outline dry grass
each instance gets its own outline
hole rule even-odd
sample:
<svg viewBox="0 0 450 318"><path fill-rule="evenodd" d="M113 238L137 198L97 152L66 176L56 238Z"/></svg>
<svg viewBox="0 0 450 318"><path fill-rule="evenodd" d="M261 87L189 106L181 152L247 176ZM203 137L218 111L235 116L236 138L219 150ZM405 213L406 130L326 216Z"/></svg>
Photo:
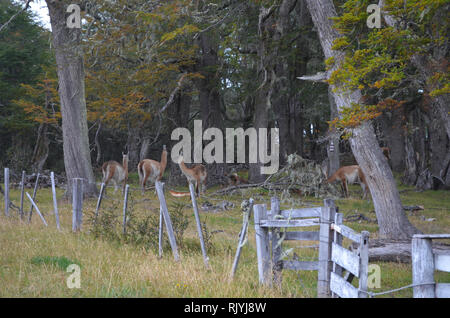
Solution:
<svg viewBox="0 0 450 318"><path fill-rule="evenodd" d="M184 236L180 263L174 261L170 250L166 249L163 258L159 259L156 251L142 246L95 238L89 233L90 225L86 216L94 211L96 200L87 200L84 204L83 232L71 234L71 203L63 200L58 202L61 217L62 231L57 231L52 210L51 193L49 189L39 189L37 201L49 224L47 229L35 214L30 225L16 217L7 218L2 214L0 218L0 297L267 297L315 297L317 272L283 272L283 288L265 288L258 285L254 233L254 227L250 226L249 241L243 250L236 277L230 282L229 274L234 256L242 219L240 202L252 196L259 202L269 203L269 195L255 189L227 197L200 199L200 204L205 200L216 203L224 198L236 204L233 210L216 213L201 213L201 220L206 223L209 232L218 231L211 237L213 248L209 253L211 269L205 270L196 232L194 216L190 208L183 210L189 217L190 224ZM430 191L419 193L408 191L401 194L404 205L422 205L426 208L417 215L409 215L410 221L425 232L443 233L450 232L450 206L449 193L444 191ZM408 264L381 263L381 290L400 287L411 283L411 268ZM65 283L70 274L60 267L57 257L62 257L81 265L81 289L69 289ZM346 216L359 211L375 219L372 204L358 199L349 199L336 202ZM147 202L139 193L133 194L137 203L134 207L136 214L143 216L149 213L158 213L159 208L155 193L149 190L144 197L152 200ZM294 251L300 259L311 259L317 255L317 251L299 248L291 243L285 247L295 247ZM377 225L363 222L347 224L357 230L368 230L376 237ZM11 198L17 204L19 197L19 190L11 190ZM442 273L436 276L438 281L450 281L448 274ZM398 297L411 297L411 290L392 295ZM438 219L433 222L423 221L420 215ZM306 197L306 200L320 204L320 200ZM46 259L42 262L35 262L32 258ZM169 203L177 199L167 197ZM358 188L352 188L355 197ZM30 211L27 201L25 211ZM62 197L62 190L58 190L58 195ZM315 242L305 242L309 245Z"/></svg>

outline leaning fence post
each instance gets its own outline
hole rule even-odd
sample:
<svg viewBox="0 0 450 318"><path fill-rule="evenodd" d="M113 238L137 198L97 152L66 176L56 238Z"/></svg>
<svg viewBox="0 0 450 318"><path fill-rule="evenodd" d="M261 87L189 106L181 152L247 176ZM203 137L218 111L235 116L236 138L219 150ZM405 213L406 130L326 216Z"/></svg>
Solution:
<svg viewBox="0 0 450 318"><path fill-rule="evenodd" d="M45 226L49 226L48 225L45 219L38 208L36 204L29 194L28 192L26 193L32 205L33 205Z"/></svg>
<svg viewBox="0 0 450 318"><path fill-rule="evenodd" d="M160 201L160 210L159 229L158 237L159 253L159 258L162 258L163 252L163 233L164 229L163 224L164 220L162 204ZM163 184L162 182L161 187L164 194L164 183Z"/></svg>
<svg viewBox="0 0 450 318"><path fill-rule="evenodd" d="M262 227L261 224L263 220L267 220L267 210L266 205L262 204L254 205L254 211L255 233L257 256L258 266L259 280L260 284L271 286L272 280L270 276L271 269L270 266L269 241L268 229L266 227Z"/></svg>
<svg viewBox="0 0 450 318"><path fill-rule="evenodd" d="M275 285L281 287L282 279L282 265L281 256L282 252L281 241L280 228L272 228L272 263L273 281ZM280 205L280 200L276 197L271 197L271 218L276 220L276 216L281 214Z"/></svg>
<svg viewBox="0 0 450 318"><path fill-rule="evenodd" d="M5 211L5 215L8 216L9 216L9 168L4 168L4 182L5 188L4 193Z"/></svg>
<svg viewBox="0 0 450 318"><path fill-rule="evenodd" d="M24 189L25 175L25 171L22 171L21 183L21 187L20 204L20 208L19 212L21 220L23 220L24 214L23 208L24 200Z"/></svg>
<svg viewBox="0 0 450 318"><path fill-rule="evenodd" d="M245 242L247 237L249 220L251 216L251 213L253 209L253 202L254 202L252 198L249 199L249 204L248 211L244 212L244 216L243 223L239 238L238 246L236 252L236 253L232 267L230 278L232 279L234 276L236 272L242 248Z"/></svg>
<svg viewBox="0 0 450 318"><path fill-rule="evenodd" d="M189 182L189 186L191 197L194 213L197 225L197 229L200 241L204 262L206 267L209 268L209 258L208 258L205 245L202 230L201 223L198 210L196 199L195 197L194 186L191 182Z"/></svg>
<svg viewBox="0 0 450 318"><path fill-rule="evenodd" d="M335 212L335 208L334 201L330 199L324 199L324 207L321 208L320 226L319 235L319 258L318 273L317 294L319 298L325 298L330 297L330 285L329 287L332 265L331 259L332 235L331 224L334 219Z"/></svg>
<svg viewBox="0 0 450 318"><path fill-rule="evenodd" d="M128 195L129 189L129 185L127 184L125 188L124 200L123 209L123 233L125 236L126 232L126 226L127 220L126 222L127 213Z"/></svg>
<svg viewBox="0 0 450 318"><path fill-rule="evenodd" d="M95 224L97 221L98 216L100 207L104 193L105 189L105 183L101 183L101 187L99 195L97 202L95 213L94 222Z"/></svg>
<svg viewBox="0 0 450 318"><path fill-rule="evenodd" d="M83 192L83 179L79 178L74 178L73 181L72 192L73 190L72 205L73 210L72 221L72 230L73 232L77 232L81 230L82 218L82 214Z"/></svg>
<svg viewBox="0 0 450 318"><path fill-rule="evenodd" d="M429 238L421 238L416 235L414 235L412 239L412 248L411 252L412 262L412 268L413 284L423 284L430 283L429 285L413 286L413 298L436 298L435 289L435 285L433 284L434 280L434 272L435 266L434 261L434 257L432 249L432 240Z"/></svg>
<svg viewBox="0 0 450 318"><path fill-rule="evenodd" d="M50 177L51 177L52 191L53 198L53 202L55 217L56 221L57 229L60 230L60 225L58 208L57 204L56 191L55 183L54 172L51 172Z"/></svg>
<svg viewBox="0 0 450 318"><path fill-rule="evenodd" d="M38 188L39 182L40 173L38 171L36 178L33 194L33 196L32 198L34 202L35 200ZM33 209L33 205L32 204L30 210L29 214L28 223L31 223Z"/></svg>
<svg viewBox="0 0 450 318"><path fill-rule="evenodd" d="M172 224L168 210L163 191L161 182L157 181L155 184L156 189L157 193L163 213L165 223L170 244L172 249L173 255L176 261L179 261L179 257L177 245L175 237L173 230Z"/></svg>

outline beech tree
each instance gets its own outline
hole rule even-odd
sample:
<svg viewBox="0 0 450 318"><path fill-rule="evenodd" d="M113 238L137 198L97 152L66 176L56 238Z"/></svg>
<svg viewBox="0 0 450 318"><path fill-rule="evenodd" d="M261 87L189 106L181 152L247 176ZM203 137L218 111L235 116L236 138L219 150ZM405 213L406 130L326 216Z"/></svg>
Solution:
<svg viewBox="0 0 450 318"><path fill-rule="evenodd" d="M364 173L371 193L379 226L379 230L381 238L400 239L407 239L420 232L409 222L404 211L392 172L380 148L370 121L364 120L355 127L351 129L350 142L353 153L357 161ZM306 0L311 15L317 30L325 57L328 61L332 61L332 65L329 71L329 75L337 70L345 60L345 52L333 49L333 45L342 37L335 28L332 19L338 17L332 0ZM331 86L333 90L333 95L341 118L345 109L355 105L361 105L363 101L360 89L349 90L335 82Z"/></svg>
<svg viewBox="0 0 450 318"><path fill-rule="evenodd" d="M88 134L87 116L85 94L85 74L83 60L83 52L81 46L81 28L69 28L67 25L67 18L66 14L67 8L73 1L46 0L50 16L52 29L53 47L55 51L59 88L60 104L61 108L64 162L67 180L67 193L71 193L73 178L84 178L84 192L85 196L92 196L97 194L97 189L91 163Z"/></svg>

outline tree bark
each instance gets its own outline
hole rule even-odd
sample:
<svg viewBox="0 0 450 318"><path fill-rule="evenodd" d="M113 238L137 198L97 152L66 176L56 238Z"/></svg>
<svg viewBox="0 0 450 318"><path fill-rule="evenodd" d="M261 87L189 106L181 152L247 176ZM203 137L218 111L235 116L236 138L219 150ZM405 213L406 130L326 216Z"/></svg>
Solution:
<svg viewBox="0 0 450 318"><path fill-rule="evenodd" d="M66 1L46 0L50 15L52 30L53 44L56 59L61 107L63 139L64 159L65 168L67 179L67 194L71 193L72 184L71 180L74 178L80 178L84 179L84 196L93 196L97 195L97 189L91 163L88 135L87 116L84 81L85 75L83 61L83 55L81 45L81 29L75 28L68 28L66 25L66 14L67 6L75 1Z"/></svg>
<svg viewBox="0 0 450 318"><path fill-rule="evenodd" d="M404 213L400 198L391 169L378 144L373 128L370 123L366 122L353 129L353 135L350 139L350 143L354 156L366 177L367 181L372 197L378 221L380 236L384 238L399 239L406 239L419 232L409 221ZM326 59L333 57L335 62L332 72L344 61L344 53L332 50L333 42L340 37L339 33L333 27L333 23L331 18L337 16L335 8L332 0L306 0L310 12L315 26L316 26L323 51ZM361 102L361 92L358 90L344 92L337 87L332 86L335 100L339 113L346 106Z"/></svg>

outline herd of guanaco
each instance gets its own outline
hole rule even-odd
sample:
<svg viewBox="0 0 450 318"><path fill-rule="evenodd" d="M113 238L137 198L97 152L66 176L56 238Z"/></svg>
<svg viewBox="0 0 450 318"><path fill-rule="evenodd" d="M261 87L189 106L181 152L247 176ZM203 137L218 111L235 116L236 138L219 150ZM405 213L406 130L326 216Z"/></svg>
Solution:
<svg viewBox="0 0 450 318"><path fill-rule="evenodd" d="M164 144L160 161L145 159L139 162L137 167L139 178L139 183L143 194L144 194L147 181L154 183L161 180L167 165L167 150ZM108 161L103 164L102 169L103 177L102 181L106 187L111 180L112 180L115 186L115 193L117 190L119 183L123 183L123 192L127 183L128 175L128 154L122 153L123 157L122 165L116 161ZM194 183L196 195L200 196L200 187L202 194L206 186L207 170L202 164L197 164L189 168L185 165L182 155L179 157L178 163L182 172L186 177L189 182ZM188 195L190 193L170 191L171 194L175 196L183 196Z"/></svg>
<svg viewBox="0 0 450 318"><path fill-rule="evenodd" d="M327 178L326 182L331 183L336 182L340 182L345 197L349 197L348 184L360 183L363 191L363 198L367 198L368 187L365 176L361 169L358 165L342 166L333 174ZM164 144L160 162L146 158L138 163L137 167L139 178L139 183L141 187L142 193L144 193L147 181L154 183L161 180L167 165L167 150ZM122 165L114 160L105 162L102 166L103 177L102 181L106 186L112 180L114 184L116 193L119 184L123 182L123 191L124 191L128 176L128 154L122 153L123 157ZM186 165L182 155L178 160L178 164L183 174L187 179L188 183L192 183L195 188L195 194L198 196L205 191L207 175L207 171L205 166L201 164L196 164L189 168ZM235 185L248 183L249 182L235 173L225 174L225 176L228 180L230 185ZM171 195L178 197L189 196L190 192L179 192L170 190ZM385 157L390 161L390 149L387 147L382 147L381 149Z"/></svg>

